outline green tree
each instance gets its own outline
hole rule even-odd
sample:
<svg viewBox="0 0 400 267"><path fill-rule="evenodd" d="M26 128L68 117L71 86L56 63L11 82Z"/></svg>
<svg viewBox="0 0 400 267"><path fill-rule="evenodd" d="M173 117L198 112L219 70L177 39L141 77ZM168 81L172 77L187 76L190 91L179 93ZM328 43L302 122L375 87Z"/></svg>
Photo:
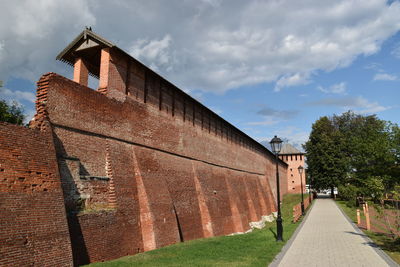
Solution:
<svg viewBox="0 0 400 267"><path fill-rule="evenodd" d="M393 125L388 122L381 120L374 115L368 116L359 115L350 111L339 115L335 115L331 118L323 117L318 120L314 123L310 137L305 146L309 171L316 183L320 187L328 187L343 185L339 188L358 189L352 193L348 191L346 194L350 196L358 193L374 197L377 200L383 197L384 193L390 191L399 182L400 168L399 164L400 158L400 130L397 125Z"/></svg>
<svg viewBox="0 0 400 267"><path fill-rule="evenodd" d="M0 121L20 125L22 125L25 118L25 116L22 108L18 103L14 102L13 103L9 105L5 100L0 100Z"/></svg>
<svg viewBox="0 0 400 267"><path fill-rule="evenodd" d="M394 163L387 168L387 173L392 179L384 181L387 188L395 188L396 184L399 185L398 188L400 188L400 128L398 125L390 125L390 133L389 137L391 144L391 152L393 156L393 161ZM400 196L400 192L399 190L399 194Z"/></svg>
<svg viewBox="0 0 400 267"><path fill-rule="evenodd" d="M368 116L359 115L352 112L346 112L339 116L333 116L332 120L335 126L341 134L343 151L346 156L348 177L346 183L350 183L362 189L361 192L368 195L372 195L376 198L383 195L383 190L389 189L388 182L393 179L388 173L388 167L393 166L395 159L391 149L392 145L390 138L390 124L387 122L378 118L374 115Z"/></svg>
<svg viewBox="0 0 400 267"><path fill-rule="evenodd" d="M309 138L304 147L307 154L308 173L313 178L313 187L317 189L330 188L332 195L334 187L338 186L340 182L346 175L345 159L341 148L340 137L340 133L334 126L331 120L327 117L322 117L312 125L312 130Z"/></svg>

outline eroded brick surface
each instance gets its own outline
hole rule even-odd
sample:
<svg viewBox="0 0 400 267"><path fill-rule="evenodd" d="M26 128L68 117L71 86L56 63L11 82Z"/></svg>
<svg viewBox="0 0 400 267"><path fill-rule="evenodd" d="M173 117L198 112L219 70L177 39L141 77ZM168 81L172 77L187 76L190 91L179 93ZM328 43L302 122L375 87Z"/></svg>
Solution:
<svg viewBox="0 0 400 267"><path fill-rule="evenodd" d="M51 134L4 123L0 123L0 207L1 211L0 222L0 266L72 266L72 257L70 240L63 200L63 196L58 172L56 156Z"/></svg>
<svg viewBox="0 0 400 267"><path fill-rule="evenodd" d="M46 115L52 124L60 167L65 162L71 165L69 173L75 172L76 178L70 178L68 172L61 175L65 192L74 195L66 199L66 204L73 208L75 200L85 198L88 207L97 202L110 206L109 196L115 194L115 208L90 214L69 216L71 236L80 242L72 243L76 262L83 263L118 257L160 247L182 241L211 236L222 235L249 230L249 222L260 220L262 215L267 215L276 209L273 193L276 187L274 158L248 145L243 141L230 139L228 130L220 130L218 120L209 123L203 118L203 124L193 116L193 106L187 103L183 112L175 101L174 116L170 109L161 107L154 96L158 94L148 92L146 103L138 94L127 94L124 99L110 95L110 87L100 93L54 74L46 76L50 89L47 93ZM107 186L111 181L81 181L82 169L87 176L108 176L107 170L112 173L113 187ZM130 242L122 243L122 236L116 237L113 230L114 225L122 233L132 236ZM279 168L281 178L286 176L286 165L280 163ZM97 241L96 230L104 233L102 242ZM145 82L157 84L158 80ZM86 252L80 256L81 250Z"/></svg>

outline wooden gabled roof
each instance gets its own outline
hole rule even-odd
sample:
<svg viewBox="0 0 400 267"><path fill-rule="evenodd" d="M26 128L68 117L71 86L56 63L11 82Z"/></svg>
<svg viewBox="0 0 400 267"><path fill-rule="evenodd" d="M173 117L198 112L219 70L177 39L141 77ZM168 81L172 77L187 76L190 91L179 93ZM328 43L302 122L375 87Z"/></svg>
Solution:
<svg viewBox="0 0 400 267"><path fill-rule="evenodd" d="M116 47L114 44L107 40L92 32L90 28L87 28L79 34L65 49L59 53L56 59L64 62L70 65L74 65L76 58L80 58L84 59L87 66L90 74L95 77L99 77L100 58L101 54L101 49L108 47Z"/></svg>

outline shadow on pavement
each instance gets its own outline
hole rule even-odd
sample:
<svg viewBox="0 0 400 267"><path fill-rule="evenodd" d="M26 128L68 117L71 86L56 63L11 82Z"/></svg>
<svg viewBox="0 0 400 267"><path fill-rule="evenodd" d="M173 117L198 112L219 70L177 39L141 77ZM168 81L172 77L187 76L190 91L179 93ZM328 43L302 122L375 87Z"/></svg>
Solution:
<svg viewBox="0 0 400 267"><path fill-rule="evenodd" d="M373 242L368 241L368 242L361 243L364 245L366 245L376 248L380 247ZM347 231L344 232L346 233L356 235L364 237L367 237L367 235L359 233Z"/></svg>
<svg viewBox="0 0 400 267"><path fill-rule="evenodd" d="M357 235L365 237L367 236L364 234L357 233L355 232L345 231L345 233L354 234L352 235Z"/></svg>

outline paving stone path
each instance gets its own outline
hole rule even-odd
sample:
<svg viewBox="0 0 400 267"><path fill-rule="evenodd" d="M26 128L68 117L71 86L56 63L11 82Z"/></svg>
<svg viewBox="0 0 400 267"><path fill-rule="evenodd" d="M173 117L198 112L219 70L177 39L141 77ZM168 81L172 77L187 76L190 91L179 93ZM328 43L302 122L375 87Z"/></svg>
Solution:
<svg viewBox="0 0 400 267"><path fill-rule="evenodd" d="M297 233L288 243L280 254L270 266L287 266L291 267L304 266L310 267L315 266L372 266L376 267L381 266L399 266L365 237L363 233L354 227L345 216L332 199L316 199L310 213Z"/></svg>

